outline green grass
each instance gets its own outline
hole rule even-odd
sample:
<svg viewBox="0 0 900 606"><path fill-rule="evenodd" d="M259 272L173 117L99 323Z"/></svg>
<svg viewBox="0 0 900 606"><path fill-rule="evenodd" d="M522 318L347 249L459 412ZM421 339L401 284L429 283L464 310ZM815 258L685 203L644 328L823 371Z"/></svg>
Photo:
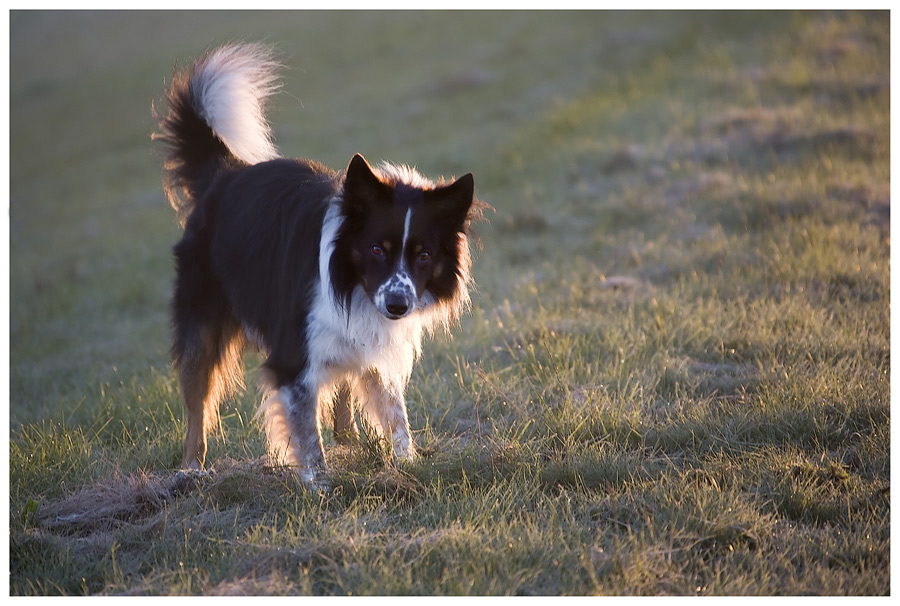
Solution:
<svg viewBox="0 0 900 606"><path fill-rule="evenodd" d="M890 593L889 215L889 17L887 13L181 13L13 13L10 19L10 591L12 595L93 594L881 595ZM178 227L160 189L160 158L150 142L150 107L176 59L182 64L210 44L236 38L277 42L292 67L272 118L281 151L343 166L353 153L413 163L429 175L475 172L478 195L498 209L478 230L485 246L476 260L474 309L451 339L428 343L407 395L421 459L398 467L386 463L384 446L370 436L349 449L327 444L333 491L311 495L283 470L266 465L253 385L261 358L248 355L248 391L224 407L224 434L210 443L210 477L177 476L184 425L176 377L168 363L168 300Z"/></svg>

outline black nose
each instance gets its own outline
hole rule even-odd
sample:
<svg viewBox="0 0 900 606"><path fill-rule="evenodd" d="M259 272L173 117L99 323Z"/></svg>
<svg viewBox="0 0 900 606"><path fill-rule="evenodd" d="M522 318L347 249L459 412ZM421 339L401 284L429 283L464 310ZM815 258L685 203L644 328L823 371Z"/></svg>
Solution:
<svg viewBox="0 0 900 606"><path fill-rule="evenodd" d="M385 299L385 306L388 312L393 316L400 317L406 314L409 309L409 300L405 295L397 293L388 293Z"/></svg>

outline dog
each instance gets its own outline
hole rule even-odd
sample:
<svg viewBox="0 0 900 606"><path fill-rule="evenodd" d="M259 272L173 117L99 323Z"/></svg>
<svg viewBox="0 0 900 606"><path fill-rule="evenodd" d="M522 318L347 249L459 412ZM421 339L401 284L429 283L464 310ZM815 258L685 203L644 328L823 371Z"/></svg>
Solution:
<svg viewBox="0 0 900 606"><path fill-rule="evenodd" d="M258 413L266 432L269 455L278 463L291 467L309 487L324 486L325 463L321 427L333 402L336 437L357 432L347 392L368 422L389 441L395 458L412 461L416 455L404 394L424 336L442 328L448 332L470 306L472 225L488 206L475 197L472 173L453 180L430 180L410 166L382 163L373 167L357 153L342 172L312 160L281 158L275 146L265 112L271 97L279 89L278 74L282 67L272 47L255 43L231 43L212 50L173 77L165 95L166 113L153 112L160 129L151 136L165 145L163 188L185 231L174 249L176 272L171 309L174 336L172 354L179 375L187 422L182 467L203 470L209 434L220 425L219 404L243 385L241 352L253 346L266 355L262 375L263 400Z"/></svg>

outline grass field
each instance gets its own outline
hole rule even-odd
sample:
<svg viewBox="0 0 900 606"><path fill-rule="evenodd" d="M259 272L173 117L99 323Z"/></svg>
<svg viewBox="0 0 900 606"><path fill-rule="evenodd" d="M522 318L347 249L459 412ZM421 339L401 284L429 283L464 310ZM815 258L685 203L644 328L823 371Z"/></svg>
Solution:
<svg viewBox="0 0 900 606"><path fill-rule="evenodd" d="M890 593L890 228L889 13L53 13L12 12L10 18L10 311L9 582L12 595L93 594L881 595ZM398 467L386 463L383 445L369 436L351 448L326 447L334 491L309 494L284 471L267 465L253 384L262 358L247 356L248 390L224 408L224 434L211 442L209 478L194 482L177 475L184 426L177 382L168 361L171 251L180 229L160 190L160 155L150 142L152 104L172 71L209 45L235 38L277 42L291 68L272 117L280 150L343 168L353 153L415 164L427 175L475 173L478 196L497 209L478 230L484 244L475 265L474 309L450 339L428 342L407 394L421 460Z"/></svg>

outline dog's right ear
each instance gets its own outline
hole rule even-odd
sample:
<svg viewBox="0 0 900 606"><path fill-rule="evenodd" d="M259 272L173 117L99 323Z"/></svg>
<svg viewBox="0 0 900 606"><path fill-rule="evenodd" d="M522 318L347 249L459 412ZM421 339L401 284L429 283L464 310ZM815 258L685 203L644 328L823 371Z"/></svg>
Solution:
<svg viewBox="0 0 900 606"><path fill-rule="evenodd" d="M360 213L364 212L377 202L385 200L390 201L392 193L391 187L383 183L373 171L362 155L356 153L349 163L346 173L343 196L345 211Z"/></svg>

